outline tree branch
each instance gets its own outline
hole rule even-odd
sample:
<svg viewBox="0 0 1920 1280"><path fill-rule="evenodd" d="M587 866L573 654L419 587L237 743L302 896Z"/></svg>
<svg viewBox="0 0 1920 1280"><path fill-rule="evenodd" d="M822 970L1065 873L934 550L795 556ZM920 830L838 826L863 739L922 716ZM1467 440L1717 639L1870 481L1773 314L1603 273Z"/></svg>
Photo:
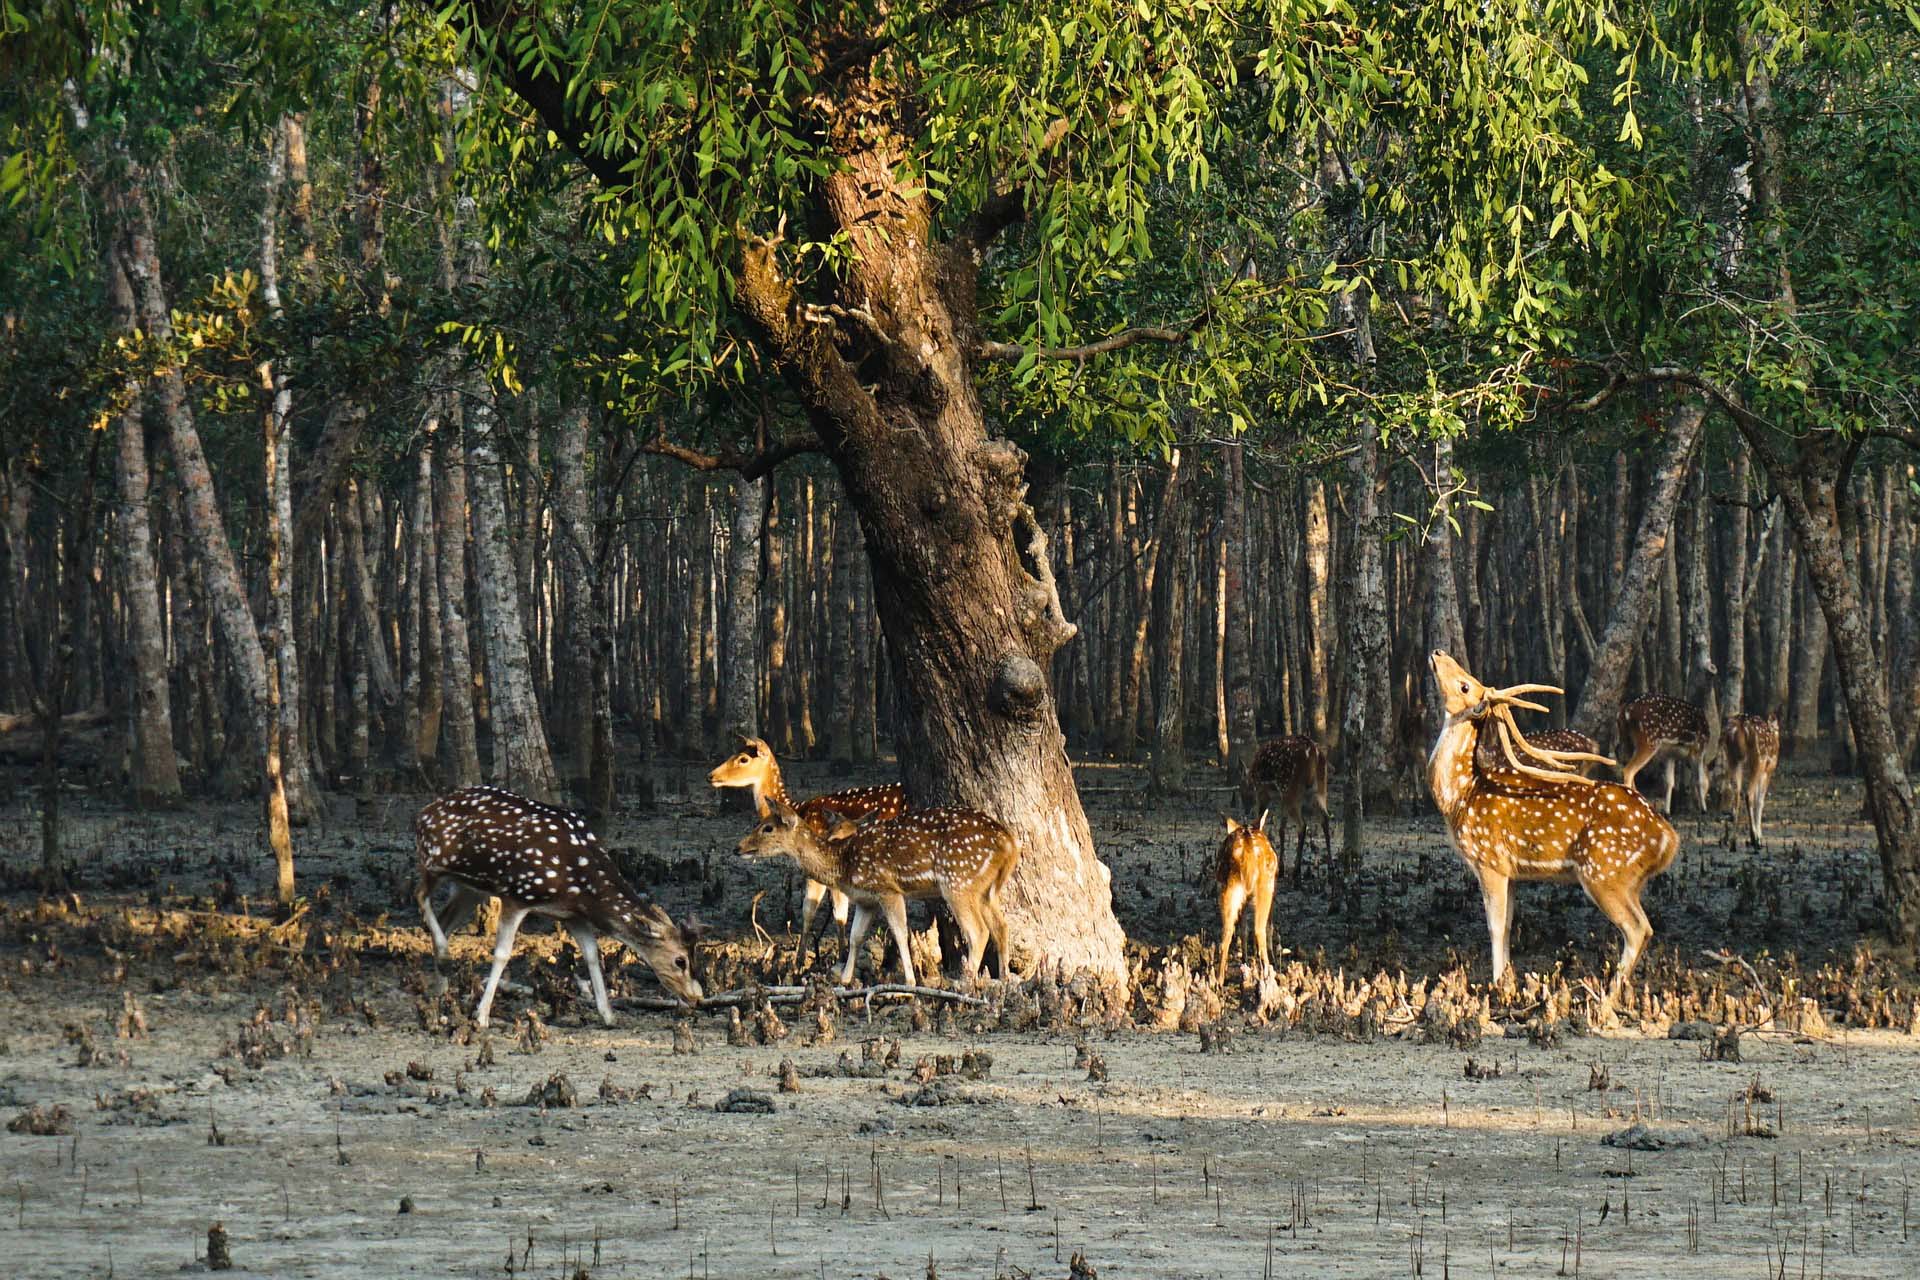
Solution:
<svg viewBox="0 0 1920 1280"><path fill-rule="evenodd" d="M979 358L1009 361L1017 361L1032 353L1036 358L1082 360L1120 350L1148 341L1169 344L1182 343L1205 326L1210 313L1202 312L1186 325L1175 328L1159 327L1134 327L1082 346L1069 348L1029 347L1015 343L984 341L975 349Z"/></svg>
<svg viewBox="0 0 1920 1280"><path fill-rule="evenodd" d="M672 458L695 469L709 472L727 470L738 472L746 482L757 480L768 474L781 463L799 455L825 452L824 445L816 438L797 438L777 443L758 453L750 454L729 450L712 453L702 452L668 439L662 427L655 436L641 445L639 452Z"/></svg>

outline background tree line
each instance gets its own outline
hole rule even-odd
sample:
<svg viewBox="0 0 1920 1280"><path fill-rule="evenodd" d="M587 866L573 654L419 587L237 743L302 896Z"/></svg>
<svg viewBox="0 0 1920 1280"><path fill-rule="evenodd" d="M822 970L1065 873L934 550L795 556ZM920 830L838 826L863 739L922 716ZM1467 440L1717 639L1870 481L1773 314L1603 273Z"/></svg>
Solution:
<svg viewBox="0 0 1920 1280"><path fill-rule="evenodd" d="M1092 863L1064 753L1150 759L1158 786L1183 787L1188 759L1241 763L1263 733L1307 731L1337 749L1355 849L1363 807L1410 802L1433 722L1421 651L1464 650L1479 670L1568 684L1578 724L1605 740L1623 694L1700 691L1709 662L1723 710L1783 710L1788 739L1864 776L1901 932L1920 915L1920 841L1908 772L1920 717L1920 629L1914 626L1915 22L1908 13L1815 5L1344 8L1324 18L1285 6L748 5L724 15L621 2L575 8L9 5L5 12L4 447L0 479L0 699L36 737L48 868L56 867L60 711L100 713L96 774L155 804L197 791L263 791L289 897L292 835L325 790L498 781L600 810L646 798L648 760L711 755L734 729L761 729L780 751L859 761L893 750L919 799L989 806L1026 834L1038 869ZM1099 905L1083 905L1082 956L1112 950Z"/></svg>

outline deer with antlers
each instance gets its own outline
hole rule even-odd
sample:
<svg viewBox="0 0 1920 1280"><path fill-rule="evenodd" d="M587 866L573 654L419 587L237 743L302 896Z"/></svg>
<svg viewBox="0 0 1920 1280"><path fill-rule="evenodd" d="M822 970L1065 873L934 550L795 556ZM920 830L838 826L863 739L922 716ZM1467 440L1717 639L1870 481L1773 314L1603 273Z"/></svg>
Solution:
<svg viewBox="0 0 1920 1280"><path fill-rule="evenodd" d="M840 982L852 982L860 947L877 916L884 917L897 948L907 985L915 982L909 943L906 903L911 899L942 899L951 911L965 938L967 975L977 976L988 940L995 946L998 978L1006 978L1010 961L1008 926L998 900L1020 857L1018 841L1002 823L980 812L960 809L920 809L886 820L871 815L860 823L829 813L824 836L793 807L775 800L770 814L738 843L738 853L750 859L788 856L811 878L846 894L855 910Z"/></svg>
<svg viewBox="0 0 1920 1280"><path fill-rule="evenodd" d="M1780 741L1780 727L1777 715L1760 716L1743 714L1729 717L1723 732L1723 751L1727 766L1734 822L1738 823L1744 810L1751 846L1757 850L1761 845L1763 816L1771 778L1778 764Z"/></svg>
<svg viewBox="0 0 1920 1280"><path fill-rule="evenodd" d="M704 993L692 970L691 952L698 930L677 926L650 897L631 889L591 830L576 815L491 786L475 786L441 797L425 807L415 821L418 874L415 899L432 936L437 961L449 956L448 934L460 928L490 896L502 900L491 969L475 1014L475 1023L487 1027L494 995L512 954L516 934L529 913L552 917L570 931L586 964L597 1011L606 1026L615 1024L599 957L599 937L610 936L633 948L651 967L667 990L696 1006ZM457 886L443 917L434 912L431 895L444 880Z"/></svg>
<svg viewBox="0 0 1920 1280"><path fill-rule="evenodd" d="M741 750L714 768L708 778L714 788L750 788L757 814L767 818L776 804L794 808L818 836L825 836L830 828L829 817L893 819L907 810L904 787L898 783L833 792L796 804L786 791L776 757L764 739L740 735ZM845 927L849 918L849 901L844 893L810 877L805 886L798 961L804 969L811 951L814 924L822 898L831 895L833 918L838 926Z"/></svg>
<svg viewBox="0 0 1920 1280"><path fill-rule="evenodd" d="M1613 764L1598 753L1557 751L1529 744L1513 722L1512 709L1547 710L1522 695L1563 692L1558 687L1529 684L1491 690L1444 652L1435 650L1429 661L1446 709L1446 719L1428 761L1428 782L1455 849L1479 879L1491 941L1494 982L1500 982L1509 969L1509 937L1514 915L1513 882L1534 880L1575 881L1624 935L1623 949L1602 1006L1609 1013L1653 932L1640 901L1646 883L1671 865L1680 844L1676 829L1629 786L1589 779L1572 768L1581 762ZM1497 744L1503 764L1484 768L1476 748L1485 737Z"/></svg>
<svg viewBox="0 0 1920 1280"><path fill-rule="evenodd" d="M1314 740L1303 735L1285 735L1262 744L1251 761L1240 793L1250 812L1262 814L1262 823L1277 801L1280 823L1278 847L1283 848L1289 818L1298 830L1295 872L1296 883L1303 867L1307 828L1302 813L1308 802L1319 816L1326 859L1331 862L1330 818L1328 800L1329 769L1326 753Z"/></svg>
<svg viewBox="0 0 1920 1280"><path fill-rule="evenodd" d="M1216 974L1217 981L1224 982L1232 943L1241 911L1250 900L1253 910L1252 929L1262 968L1270 966L1269 941L1269 918L1276 879L1280 869L1279 855L1265 833L1267 814L1264 810L1258 822L1247 826L1223 814L1226 832L1217 855L1215 867L1221 919L1221 941Z"/></svg>

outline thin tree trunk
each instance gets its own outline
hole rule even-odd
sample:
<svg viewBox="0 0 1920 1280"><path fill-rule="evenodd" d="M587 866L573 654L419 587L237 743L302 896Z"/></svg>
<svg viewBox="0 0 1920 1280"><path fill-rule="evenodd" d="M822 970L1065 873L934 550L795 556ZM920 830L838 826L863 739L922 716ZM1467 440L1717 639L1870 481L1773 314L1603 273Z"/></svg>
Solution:
<svg viewBox="0 0 1920 1280"><path fill-rule="evenodd" d="M1727 718L1744 713L1746 673L1746 628L1750 579L1748 555L1749 523L1748 507L1750 459L1745 446L1736 444L1731 466L1730 486L1733 503L1728 509L1726 540L1729 551L1726 563L1727 574L1720 588L1725 604L1726 632L1726 657L1722 668L1721 709Z"/></svg>
<svg viewBox="0 0 1920 1280"><path fill-rule="evenodd" d="M765 518L767 480L737 480L731 516L727 562L725 651L720 662L723 692L721 719L725 733L758 737L761 733L758 703L760 642L758 620L760 590L761 544ZM836 725L836 743L847 747L844 727ZM845 663L838 665L843 688L848 671Z"/></svg>
<svg viewBox="0 0 1920 1280"><path fill-rule="evenodd" d="M467 427L467 472L476 580L479 584L487 676L489 719L493 737L493 780L519 794L549 805L558 799L558 786L533 684L508 527L491 389L476 378L469 400L470 412Z"/></svg>
<svg viewBox="0 0 1920 1280"><path fill-rule="evenodd" d="M1305 521L1307 696L1310 718L1309 735L1322 746L1331 749L1329 707L1332 699L1329 627L1328 587L1331 559L1330 523L1324 483L1318 476L1309 476L1305 481Z"/></svg>
<svg viewBox="0 0 1920 1280"><path fill-rule="evenodd" d="M555 618L560 634L560 662L554 702L569 786L588 786L593 772L594 712L594 630L600 623L599 598L594 589L596 537L587 517L593 491L587 480L585 460L592 415L582 403L563 414L556 435L554 455L554 507L557 526L553 543L558 555L563 610Z"/></svg>
<svg viewBox="0 0 1920 1280"><path fill-rule="evenodd" d="M139 378L131 378L120 388L125 400L115 422L117 502L115 513L116 539L127 603L133 715L132 791L136 803L143 806L171 806L180 800L181 788L173 732L164 627L148 506L150 475L141 417L142 387ZM117 329L130 334L137 326L133 289L123 261L124 241L117 235L104 263L109 301Z"/></svg>
<svg viewBox="0 0 1920 1280"><path fill-rule="evenodd" d="M1169 474L1161 536L1167 541L1161 551L1163 583L1161 601L1163 648L1156 701L1158 707L1151 764L1151 776L1155 792L1171 795L1183 794L1186 786L1184 661L1185 622L1191 593L1188 579L1192 520L1189 501L1176 470Z"/></svg>
<svg viewBox="0 0 1920 1280"><path fill-rule="evenodd" d="M1257 746L1252 665L1253 635L1253 600L1249 587L1248 527L1244 446L1236 440L1223 447L1223 481L1222 530L1226 560L1225 602L1227 629L1225 652L1225 680L1229 726L1229 776L1236 786L1240 784Z"/></svg>
<svg viewBox="0 0 1920 1280"><path fill-rule="evenodd" d="M1632 659L1642 633L1671 537L1674 516L1700 437L1705 411L1697 402L1678 406L1667 418L1667 439L1637 534L1631 559L1623 575L1573 722L1574 729L1603 742L1611 740Z"/></svg>

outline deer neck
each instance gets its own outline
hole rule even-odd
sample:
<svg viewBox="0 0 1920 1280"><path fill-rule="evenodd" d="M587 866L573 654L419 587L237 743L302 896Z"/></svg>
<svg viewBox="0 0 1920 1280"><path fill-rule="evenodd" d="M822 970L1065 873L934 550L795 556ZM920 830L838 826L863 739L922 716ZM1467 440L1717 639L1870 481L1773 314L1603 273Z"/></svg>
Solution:
<svg viewBox="0 0 1920 1280"><path fill-rule="evenodd" d="M1474 720L1461 719L1444 725L1430 755L1427 769L1429 785L1436 804L1443 815L1452 815L1471 793L1475 777L1475 754L1480 728Z"/></svg>
<svg viewBox="0 0 1920 1280"><path fill-rule="evenodd" d="M774 802L792 808L793 804L785 788L777 763L771 763L763 780L757 780L752 787L752 796L758 814L763 817L770 815Z"/></svg>
<svg viewBox="0 0 1920 1280"><path fill-rule="evenodd" d="M795 844L794 860L810 879L832 886L838 886L844 881L846 872L845 852L847 841L830 841L823 837L817 837L808 832Z"/></svg>

